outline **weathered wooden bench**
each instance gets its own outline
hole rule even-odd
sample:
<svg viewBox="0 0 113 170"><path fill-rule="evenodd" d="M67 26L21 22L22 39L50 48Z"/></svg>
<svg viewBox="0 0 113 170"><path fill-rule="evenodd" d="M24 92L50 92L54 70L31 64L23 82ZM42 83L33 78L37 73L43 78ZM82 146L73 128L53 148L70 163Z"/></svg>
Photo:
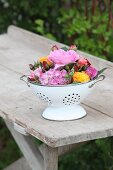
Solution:
<svg viewBox="0 0 113 170"><path fill-rule="evenodd" d="M113 136L113 63L106 61L85 53L78 51L83 55L87 56L99 70L104 67L109 67L105 73L106 77L105 81L101 82L95 86L95 89L91 95L82 103L84 107L87 111L88 115L82 119L73 121L67 121L61 122L45 120L41 115L41 114L45 107L32 92L24 83L20 81L20 76L23 74L28 74L28 64L33 61L37 60L37 57L47 55L49 51L53 44L57 44L59 46L63 45L43 37L13 26L9 26L7 34L6 34L0 36L0 115L4 120L27 161L29 165L29 169L38 170L58 170L58 156L63 154L68 151L72 150L82 143L92 140L100 138L104 138L109 136ZM33 136L43 142L43 143L38 149L33 142L31 136ZM20 167L24 170L23 167L27 167L28 170L28 165Z"/></svg>

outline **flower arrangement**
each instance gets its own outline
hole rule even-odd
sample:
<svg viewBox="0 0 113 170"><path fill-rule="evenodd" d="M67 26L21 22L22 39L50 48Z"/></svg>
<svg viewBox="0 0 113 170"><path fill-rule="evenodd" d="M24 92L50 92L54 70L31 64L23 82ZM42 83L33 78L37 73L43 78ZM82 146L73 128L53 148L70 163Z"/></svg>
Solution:
<svg viewBox="0 0 113 170"><path fill-rule="evenodd" d="M77 49L76 45L71 45L68 49L67 47L59 48L55 45L54 45L51 50L50 54L48 56L40 57L37 62L34 62L34 64L29 64L31 71L30 75L28 77L28 81L32 83L39 84L47 86L48 85L54 85L52 86L61 85L65 85L73 83L77 84L80 83L85 83L90 81L94 79L106 69L106 68L103 69L99 71L94 67L91 64L87 59L81 56L77 53Z"/></svg>

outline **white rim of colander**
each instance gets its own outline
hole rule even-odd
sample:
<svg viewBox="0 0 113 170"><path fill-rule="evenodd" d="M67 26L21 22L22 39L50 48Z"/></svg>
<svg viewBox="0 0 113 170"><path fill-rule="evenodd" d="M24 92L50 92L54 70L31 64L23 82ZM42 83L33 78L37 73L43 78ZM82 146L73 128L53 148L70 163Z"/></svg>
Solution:
<svg viewBox="0 0 113 170"><path fill-rule="evenodd" d="M28 84L32 84L37 86L50 87L61 87L74 86L80 85L87 84L91 82L93 82L97 79L96 78L94 79L84 83L79 83L75 84L73 83L65 85L48 85L36 84L29 81L28 80Z"/></svg>

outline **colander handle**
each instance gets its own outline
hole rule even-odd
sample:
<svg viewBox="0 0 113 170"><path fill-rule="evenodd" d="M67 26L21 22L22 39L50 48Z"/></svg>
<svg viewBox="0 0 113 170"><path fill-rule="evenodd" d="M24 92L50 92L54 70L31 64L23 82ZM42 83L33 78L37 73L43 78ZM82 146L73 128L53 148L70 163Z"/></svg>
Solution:
<svg viewBox="0 0 113 170"><path fill-rule="evenodd" d="M30 85L27 80L27 76L26 75L22 75L20 78L20 80L24 81L27 85L29 88L30 86Z"/></svg>
<svg viewBox="0 0 113 170"><path fill-rule="evenodd" d="M95 81L94 83L89 86L89 88L92 88L97 82L102 81L105 79L105 75L100 75Z"/></svg>

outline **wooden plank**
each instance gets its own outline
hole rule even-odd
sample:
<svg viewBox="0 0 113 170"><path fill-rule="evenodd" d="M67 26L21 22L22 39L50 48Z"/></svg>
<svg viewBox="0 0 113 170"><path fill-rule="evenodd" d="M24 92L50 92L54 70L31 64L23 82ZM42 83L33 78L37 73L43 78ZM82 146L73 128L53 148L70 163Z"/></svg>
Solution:
<svg viewBox="0 0 113 170"><path fill-rule="evenodd" d="M50 40L46 41L46 39L42 37L25 31L11 26L7 35L0 36L0 74L1 78L0 87L0 115L4 118L17 123L26 129L27 132L41 140L47 144L54 147L59 146L70 144L103 137L112 136L113 125L112 121L113 113L113 96L111 95L113 92L113 73L112 63L89 56L90 59L96 64L98 68L105 66L109 66L109 70L106 71L106 75L107 77L105 81L100 83L95 87L95 91L84 101L85 107L89 115L83 119L75 121L70 122L52 122L42 119L41 114L44 109L46 105L41 103L25 84L20 81L19 78L22 73L28 73L27 65L34 60L38 58L37 57L48 53L51 46L54 42ZM110 117L106 116L109 115ZM33 57L36 56L36 58Z"/></svg>
<svg viewBox="0 0 113 170"><path fill-rule="evenodd" d="M20 159L10 165L6 168L3 170L32 170L29 166L25 158L20 158Z"/></svg>
<svg viewBox="0 0 113 170"><path fill-rule="evenodd" d="M46 145L45 144L44 155L44 170L58 170L58 148L52 148Z"/></svg>
<svg viewBox="0 0 113 170"><path fill-rule="evenodd" d="M36 56L46 55L49 51L50 48L52 44L57 43L48 39L26 31L13 26L11 26L10 28L9 26L8 36L4 35L4 39L2 35L1 41L2 43L0 53L0 63L1 63L5 66L17 72L22 73L28 73L28 64L32 62L35 55ZM100 69L103 67L109 67L105 74L106 74L106 80L98 85L97 84L95 88L96 94L95 92L90 95L85 101L84 104L85 104L102 112L111 116L113 116L112 107L113 96L111 96L111 94L113 90L112 83L113 85L113 74L112 76L113 68L112 70L113 65L112 63L98 58L82 52L79 52L86 56ZM112 97L111 102L108 102L109 100L109 96ZM107 102L106 104L106 100L103 100L103 98L108 98ZM18 40L20 41L16 41L16 39ZM108 108L110 109L108 112ZM5 61L8 60L8 62ZM104 87L104 92L103 90Z"/></svg>
<svg viewBox="0 0 113 170"><path fill-rule="evenodd" d="M34 33L28 31L12 25L8 27L8 33L9 37L16 40L17 38L22 44L22 42L28 46L30 46L30 48L32 48L38 51L42 51L44 53L48 54L49 51L51 46L53 46L55 44L59 46L60 47L62 47L64 44L57 42L53 40L51 40L47 38ZM95 62L96 60L96 65L99 61L100 65L103 63L108 65L112 67L113 67L113 63L110 62L103 59L101 59L97 57L81 51L77 51L82 55L87 56L89 58L94 60Z"/></svg>
<svg viewBox="0 0 113 170"><path fill-rule="evenodd" d="M80 143L79 143L68 145L58 147L58 156L64 155L65 154L71 152L82 145L88 143L86 142L82 142ZM44 154L45 144L41 144L43 145L40 145L39 149L43 156Z"/></svg>
<svg viewBox="0 0 113 170"><path fill-rule="evenodd" d="M26 85L19 80L19 78L18 74L12 71L0 66L0 75L2 80L0 84L0 111L1 109L0 115L9 120L12 122L15 122L25 128L26 132L34 136L45 143L53 147L55 147L69 144L78 143L84 141L111 136L113 135L113 118L111 118L105 115L98 111L93 109L86 106L84 107L87 111L88 115L83 119L78 120L74 121L59 122L55 121L51 121L43 119L41 115L45 107L45 105L40 102L37 98L29 89Z"/></svg>
<svg viewBox="0 0 113 170"><path fill-rule="evenodd" d="M48 54L53 44L58 44L60 48L61 44L43 37L26 31L12 26L13 27L9 27L8 35L5 35L0 38L0 61L1 64L17 72L22 73L28 73L28 64L31 63L39 57L39 56L46 55ZM113 67L113 65L112 63L98 58L83 52L77 51L81 54L85 56L90 59L93 64L97 66L96 67L100 69L104 66ZM8 62L5 61L7 60Z"/></svg>
<svg viewBox="0 0 113 170"><path fill-rule="evenodd" d="M26 132L25 128L24 128L18 124L14 122L14 130L15 130L23 135L27 136L30 135Z"/></svg>
<svg viewBox="0 0 113 170"><path fill-rule="evenodd" d="M8 121L5 121L6 124L11 133L15 140L21 150L25 157L28 162L28 163L32 170L38 170L36 169L43 170L43 158L40 152L36 146L35 145L31 138L28 136L21 135L21 134L15 131L13 126L11 122L10 124Z"/></svg>
<svg viewBox="0 0 113 170"><path fill-rule="evenodd" d="M69 145L62 146L58 148L58 155L60 156L73 151L77 148L81 146L81 145L87 143L85 142L80 142L82 143L78 143Z"/></svg>
<svg viewBox="0 0 113 170"><path fill-rule="evenodd" d="M57 44L60 47L64 44L60 43L59 43L55 41L53 41L45 37L41 36L37 34L32 33L26 30L16 27L12 25L13 26L9 26L8 29L8 36L14 40L14 39L18 39L18 41L22 42L31 48L32 48L38 51L39 50L46 52L46 54L48 54L47 52L49 52L50 47L54 46L53 45L53 44Z"/></svg>
<svg viewBox="0 0 113 170"><path fill-rule="evenodd" d="M1 44L0 53L0 63L6 67L7 67L16 72L19 72L20 74L24 73L28 74L28 64L32 62L33 61L35 55L35 61L39 55L40 56L45 55L49 52L50 46L56 42L49 40L48 39L37 35L18 28L16 27L10 26L12 27L9 27L8 35L6 36L7 35L2 36L0 40ZM113 85L113 74L112 76L113 68L113 63L106 61L82 52L79 53L81 53L89 58L96 66L96 67L100 69L104 67L109 67L109 69L105 72L106 76L106 81L102 82L95 86L95 91L84 101L84 105L85 104L100 111L113 117L112 106L113 97L111 94L113 90L112 83ZM111 99L111 102L108 102L109 100L109 95ZM108 99L106 104L106 100L103 100L103 98ZM8 62L5 61L7 60ZM103 90L104 87L104 92ZM109 112L108 110L109 107Z"/></svg>

